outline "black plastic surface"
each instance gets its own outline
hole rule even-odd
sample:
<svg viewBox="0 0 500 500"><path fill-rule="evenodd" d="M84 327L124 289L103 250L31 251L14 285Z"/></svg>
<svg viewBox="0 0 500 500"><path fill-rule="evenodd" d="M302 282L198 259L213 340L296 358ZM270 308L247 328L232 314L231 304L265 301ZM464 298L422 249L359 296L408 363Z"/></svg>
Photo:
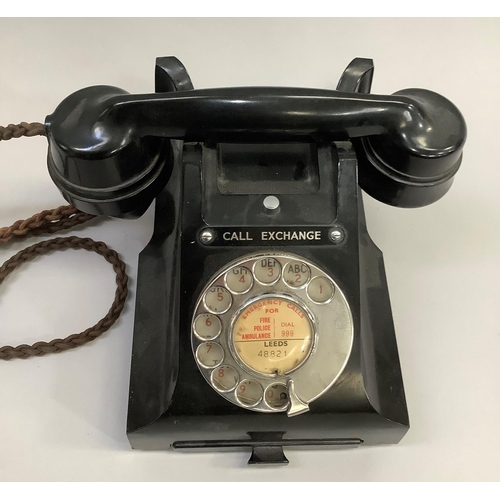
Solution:
<svg viewBox="0 0 500 500"><path fill-rule="evenodd" d="M68 96L46 120L49 149L49 173L67 200L85 212L126 217L138 217L156 197L154 237L140 255L127 429L132 447L143 449L253 447L252 463L286 463L281 446L307 444L371 445L397 443L408 430L409 422L382 254L371 240L366 227L360 187L382 202L401 207L418 207L434 202L448 191L461 162L467 127L459 109L444 97L425 89L408 89L389 96L370 94L374 63L369 59L354 59L342 76L336 90L265 87L229 88L194 90L186 68L175 57L157 58L154 94L132 95L114 86L89 87ZM349 360L338 380L302 414L290 418L284 413L259 413L230 403L209 386L196 366L191 347L191 321L197 297L210 278L230 261L251 253L284 250L310 260L332 277L344 293L353 315L354 339ZM322 236L314 242L269 243L249 238L232 242L219 236L225 231L253 231L259 229L316 231ZM280 208L271 212L262 206L265 195L279 195ZM209 246L201 243L198 235L209 226L218 235ZM328 236L332 227L343 229L345 238L335 245Z"/></svg>

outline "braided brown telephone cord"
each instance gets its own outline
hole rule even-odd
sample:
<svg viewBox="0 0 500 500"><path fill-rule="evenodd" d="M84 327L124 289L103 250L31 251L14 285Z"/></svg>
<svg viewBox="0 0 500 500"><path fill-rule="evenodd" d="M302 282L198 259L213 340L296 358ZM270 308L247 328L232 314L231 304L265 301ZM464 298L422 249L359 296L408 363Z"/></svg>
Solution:
<svg viewBox="0 0 500 500"><path fill-rule="evenodd" d="M29 123L25 122L21 122L19 125L10 124L6 127L0 126L0 140L9 140L13 138L18 138L24 136L30 137L40 135L45 135L44 124L37 122Z"/></svg>
<svg viewBox="0 0 500 500"><path fill-rule="evenodd" d="M95 252L102 256L111 263L116 274L116 282L117 286L113 303L107 314L95 325L78 334L74 334L62 339L55 339L49 342L38 342L32 345L6 346L0 347L0 360L8 360L16 358L25 359L34 356L40 356L50 353L55 353L78 347L98 338L114 324L122 312L128 292L127 284L128 278L125 265L116 252L108 247L102 242L97 242L89 238L67 237L59 237L38 243L22 250L6 261L0 268L0 285L11 272L24 263L37 257L57 250L74 249L82 249ZM0 243L6 244L14 238L22 238L33 235L51 234L58 231L65 230L94 218L94 216L81 212L73 206L62 206L52 210L47 210L34 215L28 219L19 221L8 227L0 228ZM45 135L43 123L22 123L18 125L11 124L6 127L0 127L0 141L25 136L30 137L40 135Z"/></svg>

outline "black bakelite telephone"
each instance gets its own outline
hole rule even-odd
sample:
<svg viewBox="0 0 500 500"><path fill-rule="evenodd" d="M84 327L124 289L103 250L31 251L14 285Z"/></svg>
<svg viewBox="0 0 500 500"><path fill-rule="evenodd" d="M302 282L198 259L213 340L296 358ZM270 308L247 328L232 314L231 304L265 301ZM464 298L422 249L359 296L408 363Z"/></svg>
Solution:
<svg viewBox="0 0 500 500"><path fill-rule="evenodd" d="M156 198L155 230L149 245L140 253L127 432L133 448L153 450L195 448L253 448L250 463L287 463L282 446L316 445L349 446L398 443L410 426L407 411L382 255L367 233L360 188L384 203L402 207L423 207L441 198L449 189L461 162L467 127L459 110L444 97L424 89L406 89L389 96L369 94L374 67L370 59L354 59L344 72L336 90L268 87L225 88L194 90L185 68L175 57L163 57L156 60L156 94L133 95L111 85L90 87L68 96L46 120L49 173L67 201L86 213L126 218L139 217Z"/></svg>

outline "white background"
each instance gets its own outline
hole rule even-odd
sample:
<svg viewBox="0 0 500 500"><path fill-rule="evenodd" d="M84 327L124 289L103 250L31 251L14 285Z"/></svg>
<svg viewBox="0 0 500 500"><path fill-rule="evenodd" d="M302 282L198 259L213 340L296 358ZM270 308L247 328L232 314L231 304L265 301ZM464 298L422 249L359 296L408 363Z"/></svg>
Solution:
<svg viewBox="0 0 500 500"><path fill-rule="evenodd" d="M152 210L138 221L110 220L85 226L74 234L104 240L125 258L131 278L131 293L122 318L103 338L69 353L0 363L0 480L157 480L309 481L500 480L500 363L500 175L499 140L500 20L488 19L0 19L0 124L42 120L70 93L88 85L111 84L135 93L153 92L155 57L174 54L185 64L196 87L264 85L334 88L343 69L355 56L375 59L374 93L388 94L407 87L425 87L443 94L461 108L470 129L462 166L450 192L433 206L414 210L394 209L365 196L368 225L372 238L384 252L411 423L410 431L399 445L340 451L288 451L289 467L256 470L246 466L247 453L191 453L130 451L125 432L137 257L152 233ZM27 343L74 334L95 323L107 311L114 293L114 276L108 263L93 253L68 251L47 256L16 271L0 288L0 345ZM0 143L0 227L65 203L46 172L46 139L21 139ZM37 239L0 248L1 262Z"/></svg>

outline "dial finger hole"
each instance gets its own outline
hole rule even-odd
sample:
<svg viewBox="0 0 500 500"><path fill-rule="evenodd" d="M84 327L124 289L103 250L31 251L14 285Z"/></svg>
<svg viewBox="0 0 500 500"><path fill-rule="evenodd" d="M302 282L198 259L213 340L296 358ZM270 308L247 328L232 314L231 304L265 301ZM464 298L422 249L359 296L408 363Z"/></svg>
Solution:
<svg viewBox="0 0 500 500"><path fill-rule="evenodd" d="M239 380L239 376L236 370L232 367L228 365L223 365L213 370L211 376L212 383L216 389L222 392L227 392L233 390L237 385Z"/></svg>
<svg viewBox="0 0 500 500"><path fill-rule="evenodd" d="M217 366L223 361L224 357L224 352L222 348L218 343L212 342L206 342L199 345L196 351L197 361L203 366L207 368L212 368Z"/></svg>
<svg viewBox="0 0 500 500"><path fill-rule="evenodd" d="M255 381L251 380L243 380L238 386L236 390L236 396L238 400L242 405L251 407L256 405L262 400L263 394L263 389L260 384Z"/></svg>
<svg viewBox="0 0 500 500"><path fill-rule="evenodd" d="M227 311L231 307L232 301L232 297L229 291L225 288L221 286L214 286L209 289L204 296L204 300L205 306L210 312L214 313L221 314Z"/></svg>
<svg viewBox="0 0 500 500"><path fill-rule="evenodd" d="M318 303L323 304L329 302L332 298L334 294L334 289L333 285L327 278L323 277L317 277L312 279L307 288L307 293L310 299Z"/></svg>
<svg viewBox="0 0 500 500"><path fill-rule="evenodd" d="M273 409L279 410L283 410L287 408L289 401L287 387L282 384L273 384L266 389L265 396L265 400L269 407Z"/></svg>
<svg viewBox="0 0 500 500"><path fill-rule="evenodd" d="M194 332L196 336L202 340L214 340L220 334L222 327L220 319L216 316L212 314L202 314L196 317L194 324Z"/></svg>
<svg viewBox="0 0 500 500"><path fill-rule="evenodd" d="M310 278L311 273L310 269L308 265L302 262L297 261L295 262L289 262L284 266L283 275L284 280L287 285L293 288L301 288L306 285Z"/></svg>
<svg viewBox="0 0 500 500"><path fill-rule="evenodd" d="M253 284L253 279L251 271L245 267L239 266L232 269L228 272L225 277L225 282L230 291L236 294L240 294L245 293L250 290Z"/></svg>
<svg viewBox="0 0 500 500"><path fill-rule="evenodd" d="M281 267L280 263L276 259L268 257L256 261L253 267L253 271L256 279L261 283L266 285L273 284L278 281L281 275Z"/></svg>

